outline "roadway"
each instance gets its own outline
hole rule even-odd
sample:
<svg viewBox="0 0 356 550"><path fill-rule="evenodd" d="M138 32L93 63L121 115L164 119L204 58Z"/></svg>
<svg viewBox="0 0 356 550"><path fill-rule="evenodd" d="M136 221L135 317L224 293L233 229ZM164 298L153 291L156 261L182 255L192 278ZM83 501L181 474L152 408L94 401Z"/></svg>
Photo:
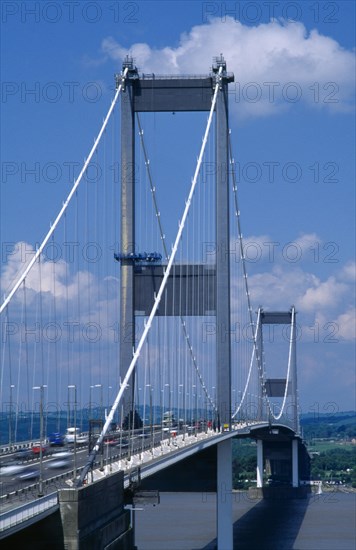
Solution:
<svg viewBox="0 0 356 550"><path fill-rule="evenodd" d="M79 472L86 462L88 457L88 442L77 446L75 456L73 450L73 445L66 445L62 447L47 447L41 461L38 455L34 456L28 448L15 452L10 452L1 457L0 468L0 496L2 513L17 506L25 500L32 500L38 497L39 493L47 493L63 487L68 487L68 480L74 479L74 468ZM117 432L108 437L106 442L103 446L103 454L98 453L94 468L101 469L115 462L125 459L151 448L160 445L162 439L170 439L173 435L158 428L151 433L146 432L137 433L129 437L127 433L121 434ZM42 491L40 491L40 482L42 482Z"/></svg>

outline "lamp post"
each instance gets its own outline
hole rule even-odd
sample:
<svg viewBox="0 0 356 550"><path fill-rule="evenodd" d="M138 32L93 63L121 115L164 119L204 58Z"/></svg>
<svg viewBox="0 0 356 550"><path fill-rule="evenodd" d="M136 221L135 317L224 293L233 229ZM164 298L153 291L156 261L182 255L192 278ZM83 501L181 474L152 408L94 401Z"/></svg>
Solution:
<svg viewBox="0 0 356 550"><path fill-rule="evenodd" d="M102 384L97 384L91 387L97 388L100 388L100 410L101 420L103 417L103 388Z"/></svg>
<svg viewBox="0 0 356 550"><path fill-rule="evenodd" d="M161 423L161 438L160 436L161 442L161 449L162 447L162 443L164 431L163 432L164 426L164 411L163 413L164 407L164 390L165 389L161 388L159 393L160 401L159 406L160 404Z"/></svg>
<svg viewBox="0 0 356 550"><path fill-rule="evenodd" d="M76 425L77 415L77 390L76 385L68 385L68 393L70 389L74 389L74 450L73 448L74 454L74 460L73 477L73 481L77 480L76 479L77 467L76 447L77 439L77 429Z"/></svg>
<svg viewBox="0 0 356 550"><path fill-rule="evenodd" d="M172 423L171 398L170 389L170 385L169 383L165 383L165 387L169 388L168 389L168 401L167 420L168 429L169 439L169 446L171 443L171 435Z"/></svg>
<svg viewBox="0 0 356 550"><path fill-rule="evenodd" d="M92 385L90 385L89 390L89 423L89 427L90 425L90 421L92 418L92 390L94 386Z"/></svg>
<svg viewBox="0 0 356 550"><path fill-rule="evenodd" d="M217 410L216 397L216 386L212 386L212 398L213 402L212 419L212 426L214 431L216 431Z"/></svg>
<svg viewBox="0 0 356 550"><path fill-rule="evenodd" d="M109 385L107 391L107 406L109 410L110 408L110 392L111 394L110 390L112 390L112 386Z"/></svg>
<svg viewBox="0 0 356 550"><path fill-rule="evenodd" d="M178 394L177 405L178 403L177 412L177 417L178 429L178 433L182 432L181 431L181 418L180 399L180 395L182 395L182 400L184 400L183 391L183 384L179 384L178 389ZM183 432L183 440L184 438L184 430ZM182 406L183 408L183 404L182 402Z"/></svg>
<svg viewBox="0 0 356 550"><path fill-rule="evenodd" d="M92 420L92 389L95 387L92 385L90 385L89 390L89 408L88 427L89 436L88 439L88 453L90 454L92 447L92 428L93 424Z"/></svg>
<svg viewBox="0 0 356 550"><path fill-rule="evenodd" d="M11 446L13 437L12 436L12 418L13 398L13 389L16 387L12 384L10 384L10 399L9 418L9 446Z"/></svg>
<svg viewBox="0 0 356 550"><path fill-rule="evenodd" d="M150 438L151 450L152 452L153 442L153 419L152 400L152 394L153 388L151 384L146 384L147 389L148 387L149 395L149 413L150 433ZM144 411L144 419L146 416L146 411Z"/></svg>
<svg viewBox="0 0 356 550"><path fill-rule="evenodd" d="M71 416L70 405L70 401L69 388L67 388L67 430L71 425Z"/></svg>
<svg viewBox="0 0 356 550"><path fill-rule="evenodd" d="M194 397L194 407L195 411L194 416L195 420L194 425L194 433L197 438L198 423L197 416L197 387L194 383L192 386L194 394L193 392L192 397Z"/></svg>
<svg viewBox="0 0 356 550"><path fill-rule="evenodd" d="M103 417L103 385L101 384L97 384L93 386L96 388L100 388L100 412L101 420L104 424ZM103 463L104 459L103 452L103 444L102 442L101 455L101 460L100 469L102 472L104 468ZM100 427L102 428L103 424Z"/></svg>
<svg viewBox="0 0 356 550"><path fill-rule="evenodd" d="M47 386L42 384L43 385L33 387L33 390L40 390L40 466L39 487L38 496L41 497L43 496L43 410L44 392L44 388L47 388Z"/></svg>

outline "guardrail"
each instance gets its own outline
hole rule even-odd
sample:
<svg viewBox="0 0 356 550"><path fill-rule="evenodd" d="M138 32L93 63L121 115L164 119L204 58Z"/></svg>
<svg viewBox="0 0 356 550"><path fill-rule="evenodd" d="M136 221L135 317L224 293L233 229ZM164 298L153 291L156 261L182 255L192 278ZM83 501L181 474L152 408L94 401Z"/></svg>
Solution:
<svg viewBox="0 0 356 550"><path fill-rule="evenodd" d="M36 501L32 501L14 509L16 510L10 510L2 514L0 518L0 538L2 538L6 530L6 536L8 536L11 529L20 524L24 525L27 522L39 515L43 515L47 511L54 512L58 506L58 499L57 492L55 492L37 499Z"/></svg>
<svg viewBox="0 0 356 550"><path fill-rule="evenodd" d="M39 438L36 439L5 444L0 446L0 457L5 455L10 454L22 449L27 449L31 450L33 446L39 445ZM126 431L122 431L118 430L107 434L108 436L112 435L118 438L121 436L125 438L129 436L129 434L134 435L141 433L144 431L147 432L151 429L149 427ZM48 446L52 449L57 449L58 447L57 445L51 446L48 441L48 437L46 436L43 441L43 444ZM77 441L77 446L82 447L88 446L88 441L83 442ZM89 431L84 431L79 435L89 438ZM158 429L161 426L153 426L154 430ZM100 434L93 434L93 437L96 437ZM66 442L64 446L68 445ZM69 445L73 445L73 441L72 443Z"/></svg>

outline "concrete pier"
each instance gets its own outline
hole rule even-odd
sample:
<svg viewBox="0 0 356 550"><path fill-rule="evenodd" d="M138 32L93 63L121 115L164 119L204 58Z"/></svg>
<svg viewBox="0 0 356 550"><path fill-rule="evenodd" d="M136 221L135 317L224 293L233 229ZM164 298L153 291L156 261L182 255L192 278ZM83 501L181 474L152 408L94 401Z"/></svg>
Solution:
<svg viewBox="0 0 356 550"><path fill-rule="evenodd" d="M114 550L131 550L133 546L133 532L130 526L130 518L129 511L124 509L123 472L120 471L92 484L78 488L59 489L59 497L60 513L63 531L64 547L69 550L97 550L101 549Z"/></svg>

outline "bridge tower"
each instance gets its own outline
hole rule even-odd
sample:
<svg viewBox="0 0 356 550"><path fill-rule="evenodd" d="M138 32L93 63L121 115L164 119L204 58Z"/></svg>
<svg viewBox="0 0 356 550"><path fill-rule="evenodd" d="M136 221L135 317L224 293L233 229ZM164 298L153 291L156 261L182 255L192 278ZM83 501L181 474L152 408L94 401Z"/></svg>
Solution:
<svg viewBox="0 0 356 550"><path fill-rule="evenodd" d="M148 286L152 277L145 280L135 269L134 257L139 253L135 248L135 112L175 112L210 111L213 90L218 78L219 88L215 112L216 120L215 151L216 159L216 263L215 282L211 304L206 309L216 309L217 341L217 424L223 429L231 429L231 361L230 338L225 336L230 334L230 295L229 174L228 121L228 84L234 80L234 76L226 72L226 64L222 55L215 59L212 72L209 76L179 76L161 77L157 75L145 75L141 79L131 57L123 62L123 70L128 67L128 73L122 95L121 110L121 248L120 256L121 268L121 280L120 375L123 380L131 361L135 342L135 310L150 311L153 300L153 290ZM230 512L223 503L229 505L226 494L232 491L231 456L231 439L218 444L218 500L222 500L218 512L218 540L221 540L221 547L229 547L232 542L232 514L230 502ZM134 400L134 378L130 385L130 390L124 401L124 415L130 414ZM204 311L182 311L182 316L191 315L204 315ZM152 266L151 270L157 275L162 266ZM200 266L200 277L205 278L204 266ZM191 303L191 300L182 300L182 303ZM189 264L186 268L189 281ZM188 283L186 292L190 292Z"/></svg>
<svg viewBox="0 0 356 550"><path fill-rule="evenodd" d="M290 325L290 373L289 380L282 378L265 380L266 397L283 397L287 384L287 395L290 399L288 411L288 420L291 420L291 426L297 435L300 431L298 405L297 374L296 353L296 341L297 337L296 328L296 312L293 305L289 311L266 311L261 308L260 313L261 320L260 339L263 343L263 327L267 325Z"/></svg>
<svg viewBox="0 0 356 550"><path fill-rule="evenodd" d="M258 344L261 354L263 346L263 327L267 325L290 325L289 378L268 378L264 380L264 388L261 383L260 403L265 402L259 409L260 418L264 417L270 423L270 429L261 431L256 437L257 445L257 489L263 489L263 470L266 459L274 464L274 472L283 470L282 465L291 466L288 473L284 472L293 488L299 487L300 472L299 456L301 452L297 381L296 348L296 313L293 305L289 311L265 311L260 307L259 314L261 321L258 333ZM267 403L268 398L288 398L289 400L286 415L288 428L271 427L276 422ZM283 420L278 421L283 424Z"/></svg>

